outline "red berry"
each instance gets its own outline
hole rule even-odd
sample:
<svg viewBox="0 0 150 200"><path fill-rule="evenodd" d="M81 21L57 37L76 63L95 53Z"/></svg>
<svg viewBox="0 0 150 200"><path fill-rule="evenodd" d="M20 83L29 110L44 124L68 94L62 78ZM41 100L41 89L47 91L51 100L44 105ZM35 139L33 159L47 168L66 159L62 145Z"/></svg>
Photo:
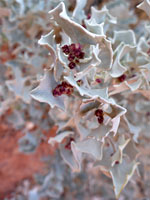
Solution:
<svg viewBox="0 0 150 200"><path fill-rule="evenodd" d="M119 82L121 82L125 81L126 77L126 75L124 74L119 77L118 78Z"/></svg>
<svg viewBox="0 0 150 200"><path fill-rule="evenodd" d="M98 119L99 124L102 124L104 120L103 116L99 116Z"/></svg>
<svg viewBox="0 0 150 200"><path fill-rule="evenodd" d="M81 45L79 43L73 44L75 43L72 44L69 46L70 52L76 56L76 55L81 53Z"/></svg>
<svg viewBox="0 0 150 200"><path fill-rule="evenodd" d="M63 81L61 85L64 87L67 87L68 85L68 83L64 81L64 83Z"/></svg>
<svg viewBox="0 0 150 200"><path fill-rule="evenodd" d="M61 83L62 84L57 85L55 89L52 91L54 97L55 96L56 98L56 96L60 96L64 94L71 95L73 91L73 86L72 86L66 82L65 81Z"/></svg>
<svg viewBox="0 0 150 200"><path fill-rule="evenodd" d="M115 161L116 166L117 165L121 163L119 161Z"/></svg>
<svg viewBox="0 0 150 200"><path fill-rule="evenodd" d="M81 52L78 54L76 54L76 57L80 59L83 59L85 54L83 53L85 52Z"/></svg>
<svg viewBox="0 0 150 200"><path fill-rule="evenodd" d="M73 61L75 58L76 57L72 54L69 54L68 59L69 61Z"/></svg>
<svg viewBox="0 0 150 200"><path fill-rule="evenodd" d="M62 86L61 85L59 89L60 93L64 94L63 93L65 92L65 88Z"/></svg>
<svg viewBox="0 0 150 200"><path fill-rule="evenodd" d="M97 83L101 83L103 81L101 79L97 78L96 81Z"/></svg>
<svg viewBox="0 0 150 200"><path fill-rule="evenodd" d="M81 51L81 44L80 43L76 43L75 46L74 52L75 51Z"/></svg>
<svg viewBox="0 0 150 200"><path fill-rule="evenodd" d="M52 93L53 93L53 96L57 96L58 94L56 90L54 89Z"/></svg>
<svg viewBox="0 0 150 200"><path fill-rule="evenodd" d="M58 88L56 87L53 91L53 96L56 96L54 97L59 96L60 96L60 93Z"/></svg>
<svg viewBox="0 0 150 200"><path fill-rule="evenodd" d="M64 45L62 48L63 53L68 54L70 53L69 46L68 45Z"/></svg>
<svg viewBox="0 0 150 200"><path fill-rule="evenodd" d="M70 69L74 69L76 66L77 65L73 62L70 62L68 66Z"/></svg>
<svg viewBox="0 0 150 200"><path fill-rule="evenodd" d="M69 48L70 52L74 52L75 50L75 44L74 43L70 45Z"/></svg>
<svg viewBox="0 0 150 200"><path fill-rule="evenodd" d="M103 116L103 110L102 109L98 109L95 111L95 115L99 117L99 116Z"/></svg>

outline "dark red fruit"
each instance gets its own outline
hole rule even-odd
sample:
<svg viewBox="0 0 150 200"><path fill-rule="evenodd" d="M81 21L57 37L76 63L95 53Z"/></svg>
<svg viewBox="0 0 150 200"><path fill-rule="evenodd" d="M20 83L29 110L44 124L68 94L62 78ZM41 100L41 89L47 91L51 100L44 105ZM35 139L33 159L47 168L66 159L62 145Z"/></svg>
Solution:
<svg viewBox="0 0 150 200"><path fill-rule="evenodd" d="M62 48L63 53L67 54L67 56L70 52L69 47L68 45L64 45Z"/></svg>
<svg viewBox="0 0 150 200"><path fill-rule="evenodd" d="M115 161L116 166L117 165L121 163L119 161Z"/></svg>
<svg viewBox="0 0 150 200"><path fill-rule="evenodd" d="M83 53L85 52L81 52L77 54L76 52L76 57L79 59L83 59L85 54Z"/></svg>
<svg viewBox="0 0 150 200"><path fill-rule="evenodd" d="M65 82L60 83L62 84L57 85L55 89L53 89L52 94L53 92L53 96L58 97L56 96L60 96L64 94L69 95L71 95L73 91L73 87L68 83L64 81Z"/></svg>
<svg viewBox="0 0 150 200"><path fill-rule="evenodd" d="M69 54L68 59L68 60L72 62L75 58L76 57L72 54Z"/></svg>
<svg viewBox="0 0 150 200"><path fill-rule="evenodd" d="M59 93L55 88L52 93L54 94L52 95L56 97L57 96L59 96Z"/></svg>
<svg viewBox="0 0 150 200"><path fill-rule="evenodd" d="M97 83L101 83L103 81L101 79L97 78L96 81Z"/></svg>
<svg viewBox="0 0 150 200"><path fill-rule="evenodd" d="M76 66L77 65L73 62L70 62L68 66L70 69L74 69Z"/></svg>
<svg viewBox="0 0 150 200"><path fill-rule="evenodd" d="M95 115L98 116L98 117L103 115L103 110L102 109L98 109L95 111Z"/></svg>
<svg viewBox="0 0 150 200"><path fill-rule="evenodd" d="M62 47L62 51L67 55L68 55L68 60L70 61L69 65L68 65L70 69L74 69L76 67L76 63L79 63L79 59L83 59L85 54L85 53L81 51L82 49L80 44L78 43L72 43L72 44L68 46L69 45L65 45Z"/></svg>
<svg viewBox="0 0 150 200"><path fill-rule="evenodd" d="M79 51L80 53L81 51L81 45L78 43L74 44L76 43L74 43L69 46L70 52L75 53Z"/></svg>
<svg viewBox="0 0 150 200"><path fill-rule="evenodd" d="M124 74L119 77L118 78L119 82L121 82L125 81L126 77L126 75Z"/></svg>
<svg viewBox="0 0 150 200"><path fill-rule="evenodd" d="M98 123L101 124L103 123L104 119L103 114L104 114L102 109L97 109L95 112L95 116L97 116Z"/></svg>
<svg viewBox="0 0 150 200"><path fill-rule="evenodd" d="M104 120L104 117L103 116L99 116L98 119L99 124L102 124Z"/></svg>

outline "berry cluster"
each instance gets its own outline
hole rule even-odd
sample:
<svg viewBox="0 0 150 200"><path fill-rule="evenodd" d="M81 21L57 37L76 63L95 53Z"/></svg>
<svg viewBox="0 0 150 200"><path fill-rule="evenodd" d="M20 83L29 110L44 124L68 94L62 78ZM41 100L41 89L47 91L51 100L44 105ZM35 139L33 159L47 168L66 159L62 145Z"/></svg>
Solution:
<svg viewBox="0 0 150 200"><path fill-rule="evenodd" d="M96 116L99 123L100 124L102 124L104 120L103 114L104 114L102 109L97 109L95 112L95 116Z"/></svg>
<svg viewBox="0 0 150 200"><path fill-rule="evenodd" d="M57 85L55 89L54 88L52 92L54 97L64 95L62 94L71 95L73 91L73 86L72 86L68 83L64 81L65 82L60 83L62 84Z"/></svg>
<svg viewBox="0 0 150 200"><path fill-rule="evenodd" d="M74 141L75 141L74 138L71 137L68 142L65 146L65 149L71 150L71 142Z"/></svg>
<svg viewBox="0 0 150 200"><path fill-rule="evenodd" d="M83 52L80 44L78 43L74 44L74 43L72 44L68 46L69 45L64 45L62 48L63 53L64 53L69 56L68 57L69 62L68 66L70 69L74 69L75 68L77 63L79 63L79 59L83 59L84 57L84 52Z"/></svg>

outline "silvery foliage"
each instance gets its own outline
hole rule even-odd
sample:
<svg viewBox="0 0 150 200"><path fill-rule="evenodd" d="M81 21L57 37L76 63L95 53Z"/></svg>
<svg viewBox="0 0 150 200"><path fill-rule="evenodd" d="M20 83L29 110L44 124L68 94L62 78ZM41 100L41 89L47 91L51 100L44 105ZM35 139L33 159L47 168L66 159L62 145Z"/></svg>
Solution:
<svg viewBox="0 0 150 200"><path fill-rule="evenodd" d="M86 1L77 1L77 3L72 16L68 15L65 5L63 2L49 12L51 22L62 28L61 29L62 40L60 44L54 44L54 35L52 31L48 34L42 37L39 42L42 45L48 45L53 58L53 63L49 71L45 71L45 75L41 81L40 85L31 92L31 96L38 101L48 103L52 109L52 115L60 115L60 112L67 116L63 121L55 118L56 123L58 126L58 135L54 138L49 139L49 144L59 143L60 151L62 157L69 166L75 171L80 171L82 167L82 161L85 154L93 157L93 163L101 169L108 172L112 177L116 198L119 198L121 192L137 168L138 164L136 160L137 151L134 142L138 142L138 134L141 132L133 128L133 124L129 122L128 116L128 107L125 96L130 95L134 92L143 92L148 90L149 86L149 64L150 59L147 53L149 46L148 39L137 37L134 31L128 28L130 23L136 22L136 18L133 20L131 12L125 12L126 7L126 3L122 3L115 1L116 5L111 4L99 10L94 7L91 8L91 18L87 20L83 9L86 5ZM70 70L67 66L67 60L61 49L64 44L68 45L74 43L81 43L85 52L85 57L76 70ZM53 95L52 90L64 79L73 86L76 92L69 98L65 96L59 97ZM96 123L96 119L94 115L94 111L99 108L103 109L104 113L104 123L100 124ZM149 102L136 102L136 107L138 111L144 110L148 113ZM148 0L137 6L149 15L150 11L150 3ZM71 142L71 151L67 150L62 142L64 138L74 137L74 141ZM112 82L124 74L127 74L127 79L122 83ZM95 84L97 76L103 80L103 84ZM127 123L128 131L123 128L122 123ZM84 85L78 85L77 81L81 79ZM86 28L81 25L84 20ZM126 16L121 17L124 11ZM121 95L121 99L117 98Z"/></svg>
<svg viewBox="0 0 150 200"><path fill-rule="evenodd" d="M48 127L52 121L58 128L56 137L48 139L51 145L59 144L60 155L66 164L69 165L73 172L79 172L84 170L83 162L86 160L93 163L92 167L100 170L112 178L116 197L119 198L121 192L128 182L138 167L137 157L138 153L136 146L139 142L139 135L144 134L149 138L148 131L150 126L147 122L149 118L150 82L150 56L148 52L150 48L150 26L148 21L131 31L130 24L137 24L137 19L133 12L129 10L129 4L125 1L121 1L117 0L107 4L100 10L95 7L91 7L91 16L89 20L84 11L87 1L76 1L76 6L73 12L68 11L69 1L50 1L45 9L50 9L49 14L42 19L35 14L33 18L29 15L27 20L36 21L35 29L40 26L45 30L50 32L42 36L38 43L38 49L33 39L34 34L29 31L30 41L18 31L16 37L14 17L19 8L20 16L25 16L30 8L35 9L31 1L16 0L17 5L13 10L6 28L8 32L8 38L10 41L19 40L20 45L18 48L24 48L24 42L26 45L26 51L24 55L20 55L16 60L6 62L5 65L9 71L13 72L14 80L6 80L6 85L0 88L2 98L8 98L0 103L4 109L0 109L1 116L12 105L15 109L7 119L17 126L23 125L26 136L20 140L20 145L24 144L24 139L32 139L31 144L35 149L40 141L30 137L29 123L24 126L25 116L20 114L20 110L29 110L29 115L28 120L35 124L37 120L40 121L41 129L37 130L37 136L41 137L39 133L42 128ZM41 191L46 191L46 195L53 198L59 198L56 193L61 195L63 190L62 186L64 178L62 169L61 176L57 177L58 172L57 169L45 176L43 184L40 189L36 189L30 192L30 199L39 198L38 195L44 195ZM66 56L62 50L62 46L71 44L74 43L80 43L86 56L77 65L75 69L71 70L68 66L68 61ZM64 95L55 97L52 90L63 81L67 81L75 89L71 96ZM42 116L46 105L42 104L42 110L37 102L32 100L32 98L40 102L50 105L49 115L43 124ZM150 0L144 0L138 7L146 12L150 18ZM104 113L104 120L102 124L99 124L94 113L98 109L102 109ZM34 47L34 54L31 58L28 54L30 47L30 42ZM35 10L40 11L43 5L41 1L37 1ZM57 34L54 27L58 30L61 38L61 42L56 41ZM25 74L21 73L25 66L32 66ZM70 150L66 146L70 138L73 138L70 144ZM34 151L32 146L24 149L26 151ZM44 71L41 66L46 61L47 66ZM18 109L17 105L18 101L24 102ZM120 77L126 75L126 80L120 81ZM40 45L46 47L45 51L41 50ZM48 29L45 21L51 23ZM79 85L77 80L82 80L83 84ZM10 1L4 1L9 6L12 2ZM21 120L19 124L15 119L16 118ZM45 189L49 184L50 190ZM54 187L53 181L57 183ZM102 81L97 83L97 79ZM12 96L17 97L13 99Z"/></svg>

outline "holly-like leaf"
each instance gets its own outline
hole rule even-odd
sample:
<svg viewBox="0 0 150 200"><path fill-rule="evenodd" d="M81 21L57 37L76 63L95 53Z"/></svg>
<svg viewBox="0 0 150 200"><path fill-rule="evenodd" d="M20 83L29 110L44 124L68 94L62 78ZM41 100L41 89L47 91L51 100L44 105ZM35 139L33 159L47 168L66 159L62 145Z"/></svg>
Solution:
<svg viewBox="0 0 150 200"><path fill-rule="evenodd" d="M56 106L64 110L64 104L63 97L54 97L52 91L57 85L57 83L54 78L52 70L50 71L46 70L44 76L39 85L39 86L31 91L31 96L35 99L40 102L48 103L52 108L55 106Z"/></svg>
<svg viewBox="0 0 150 200"><path fill-rule="evenodd" d="M114 167L112 167L110 171L113 181L114 189L117 200L119 197L121 192L128 182L132 176L138 165L139 164L134 161L130 163L127 163L124 159L123 162L119 164L115 164Z"/></svg>
<svg viewBox="0 0 150 200"><path fill-rule="evenodd" d="M88 138L80 142L78 142L74 144L78 151L83 152L81 153L86 153L91 155L95 158L99 160L101 159L102 155L102 142L99 141L95 139L92 138Z"/></svg>

